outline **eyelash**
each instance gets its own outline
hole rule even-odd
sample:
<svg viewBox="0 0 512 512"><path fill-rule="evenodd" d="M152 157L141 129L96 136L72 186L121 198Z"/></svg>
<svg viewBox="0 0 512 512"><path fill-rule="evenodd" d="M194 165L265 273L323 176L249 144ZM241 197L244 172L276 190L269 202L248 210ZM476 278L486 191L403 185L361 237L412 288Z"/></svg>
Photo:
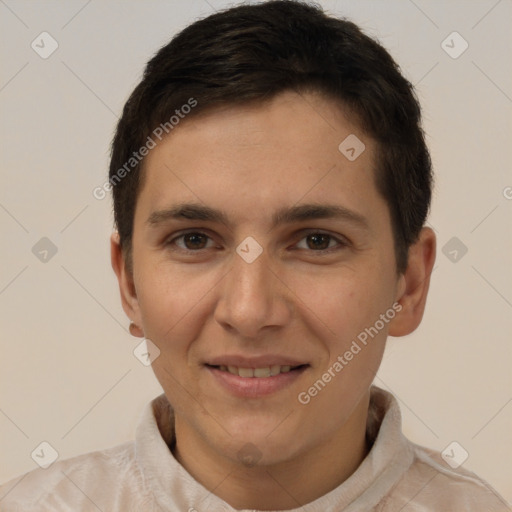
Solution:
<svg viewBox="0 0 512 512"><path fill-rule="evenodd" d="M300 238L299 242L312 235L323 235L330 238L329 243L333 241L337 242L337 246L319 250L309 249L298 249L301 250L305 250L309 252L322 255L325 254L348 247L350 244L348 240L344 238L341 239L331 234L316 230L311 231L306 233ZM165 245L168 246L174 245L173 250L189 254L195 253L199 253L210 248L204 248L195 250L179 248L174 243L188 235L194 234L206 236L209 240L213 240L209 235L202 231L192 230L183 233L167 241Z"/></svg>

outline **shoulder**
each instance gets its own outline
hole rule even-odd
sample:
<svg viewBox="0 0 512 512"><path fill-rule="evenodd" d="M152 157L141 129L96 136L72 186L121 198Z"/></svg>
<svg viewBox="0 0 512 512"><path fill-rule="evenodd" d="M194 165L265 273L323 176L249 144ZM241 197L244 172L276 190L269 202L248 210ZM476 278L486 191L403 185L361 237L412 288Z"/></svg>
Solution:
<svg viewBox="0 0 512 512"><path fill-rule="evenodd" d="M444 461L439 452L414 444L410 443L414 455L412 464L401 479L393 489L382 510L395 510L396 504L408 504L407 510L422 512L426 510L462 510L466 512L486 510L488 512L511 512L512 508L488 483L473 473L459 466L454 468Z"/></svg>
<svg viewBox="0 0 512 512"><path fill-rule="evenodd" d="M136 461L134 443L128 442L108 449L89 453L56 462L46 469L38 468L15 478L0 486L0 509L5 512L15 512L23 510L53 511L90 510L92 503L104 510L109 510L109 506L130 490L142 486L142 476Z"/></svg>

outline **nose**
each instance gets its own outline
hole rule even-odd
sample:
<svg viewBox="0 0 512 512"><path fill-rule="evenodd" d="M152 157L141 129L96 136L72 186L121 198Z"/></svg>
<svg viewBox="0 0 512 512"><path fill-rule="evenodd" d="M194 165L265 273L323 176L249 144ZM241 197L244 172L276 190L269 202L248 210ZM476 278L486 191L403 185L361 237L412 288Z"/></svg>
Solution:
<svg viewBox="0 0 512 512"><path fill-rule="evenodd" d="M263 331L275 330L286 325L290 320L292 313L292 295L290 291L278 276L277 271L271 268L265 252L250 264L237 255L235 255L231 268L223 280L219 291L220 295L215 311L215 319L223 328L244 338L251 339L261 337Z"/></svg>

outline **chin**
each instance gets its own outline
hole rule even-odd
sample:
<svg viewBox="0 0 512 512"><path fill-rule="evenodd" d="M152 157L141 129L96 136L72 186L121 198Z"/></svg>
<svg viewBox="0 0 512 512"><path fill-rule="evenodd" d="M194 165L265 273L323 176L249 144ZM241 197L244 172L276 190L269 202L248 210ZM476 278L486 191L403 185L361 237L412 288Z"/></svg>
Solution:
<svg viewBox="0 0 512 512"><path fill-rule="evenodd" d="M287 419L283 422L284 417L268 419L249 418L245 421L239 420L235 426L232 422L226 430L232 435L225 434L222 440L214 441L214 445L218 448L224 445L224 449L229 453L228 457L240 461L247 457L253 464L262 465L271 465L291 458L298 450L298 443L300 439L299 430L290 428L290 425L285 425Z"/></svg>
<svg viewBox="0 0 512 512"><path fill-rule="evenodd" d="M249 468L266 467L278 464L286 461L292 458L297 451L297 446L290 447L289 439L276 439L274 443L260 436L252 439L248 438L231 440L226 449L228 453L222 454L229 458L235 463Z"/></svg>

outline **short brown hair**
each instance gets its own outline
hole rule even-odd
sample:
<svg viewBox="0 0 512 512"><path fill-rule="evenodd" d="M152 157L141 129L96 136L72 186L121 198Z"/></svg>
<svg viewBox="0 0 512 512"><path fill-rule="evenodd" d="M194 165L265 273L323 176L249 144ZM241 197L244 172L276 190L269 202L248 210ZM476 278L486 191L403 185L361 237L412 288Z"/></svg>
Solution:
<svg viewBox="0 0 512 512"><path fill-rule="evenodd" d="M134 162L132 172L123 172L123 178L119 180L119 171L148 140L155 128L169 122L170 117L193 98L196 103L187 118L218 107L265 101L286 90L320 92L349 110L362 130L377 141L376 186L390 208L398 272L403 272L407 265L408 248L416 241L426 219L430 204L432 181L431 161L422 130L420 107L412 86L387 51L377 42L366 35L352 22L326 15L319 6L294 0L273 0L254 5L240 5L214 14L193 23L180 32L148 62L142 79L127 101L113 140L109 176L113 191L115 221L124 253L130 255L136 200L142 177L141 162Z"/></svg>

